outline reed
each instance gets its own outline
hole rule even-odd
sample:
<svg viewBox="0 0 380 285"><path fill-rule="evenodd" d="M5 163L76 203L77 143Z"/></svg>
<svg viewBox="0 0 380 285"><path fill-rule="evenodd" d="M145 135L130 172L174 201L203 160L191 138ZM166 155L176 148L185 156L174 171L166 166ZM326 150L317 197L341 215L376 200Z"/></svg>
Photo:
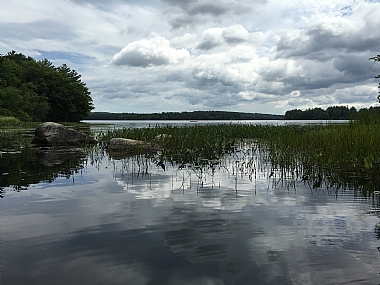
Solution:
<svg viewBox="0 0 380 285"><path fill-rule="evenodd" d="M120 129L112 128L98 129L93 135L98 142L99 153L103 153L110 139L116 137L128 138L150 142L160 146L160 151L152 157L157 165L164 167L167 162L180 168L189 167L219 167L226 154L233 154L241 150L256 149L261 161L255 163L255 167L262 165L271 165L273 172L277 172L286 177L300 178L306 181L312 181L312 185L316 187L324 181L329 181L334 184L339 185L347 184L362 185L366 184L367 189L374 189L380 185L380 122L379 117L370 113L362 114L350 123L340 124L294 125L262 125L230 124L194 126L158 126L150 128L126 128ZM25 123L13 118L0 117L0 149L6 149L27 146L31 141L34 129L39 124L30 122ZM89 131L85 124L74 126Z"/></svg>
<svg viewBox="0 0 380 285"><path fill-rule="evenodd" d="M32 139L32 134L33 130L37 125L39 123L27 122L23 122L13 117L0 117L0 150L5 149L18 149L23 148L29 144Z"/></svg>
<svg viewBox="0 0 380 285"><path fill-rule="evenodd" d="M360 180L380 181L380 134L379 130L380 126L375 120L356 120L345 124L307 125L258 125L234 124L178 127L172 126L136 129L131 128L106 130L98 135L98 140L104 144L112 137L122 137L159 143L162 147L158 161L169 161L183 167L187 165L210 165L223 158L224 154L238 150L239 143L247 142L259 148L262 153L261 159L271 163L273 170L314 182L315 187L323 180L327 180L340 184L348 179L354 183ZM162 135L158 142L157 135Z"/></svg>

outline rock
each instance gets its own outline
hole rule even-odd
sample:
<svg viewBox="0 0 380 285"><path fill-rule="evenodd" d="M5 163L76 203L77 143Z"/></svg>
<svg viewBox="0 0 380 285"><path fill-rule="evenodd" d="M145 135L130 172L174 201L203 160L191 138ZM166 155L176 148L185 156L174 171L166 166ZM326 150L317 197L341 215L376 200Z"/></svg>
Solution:
<svg viewBox="0 0 380 285"><path fill-rule="evenodd" d="M50 122L45 122L36 127L35 135L31 143L36 145L49 146L58 145L62 146L69 145L75 145L87 143L93 143L95 140L88 135L83 133L56 123Z"/></svg>
<svg viewBox="0 0 380 285"><path fill-rule="evenodd" d="M111 157L119 159L130 155L154 152L160 149L158 146L144 141L130 139L120 138L115 138L111 139L107 147L107 151L108 151Z"/></svg>
<svg viewBox="0 0 380 285"><path fill-rule="evenodd" d="M149 143L144 141L130 139L120 138L112 138L109 143L107 147L108 150L118 150L139 149L151 149L153 148L152 144Z"/></svg>

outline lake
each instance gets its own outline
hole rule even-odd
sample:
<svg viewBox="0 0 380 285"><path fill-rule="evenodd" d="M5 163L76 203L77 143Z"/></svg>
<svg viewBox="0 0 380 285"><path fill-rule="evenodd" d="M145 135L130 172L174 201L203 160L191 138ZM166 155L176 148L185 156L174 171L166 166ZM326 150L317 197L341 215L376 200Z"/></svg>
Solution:
<svg viewBox="0 0 380 285"><path fill-rule="evenodd" d="M366 196L360 190L346 187L337 189L326 183L316 186L278 171L273 172L270 163L262 159L262 152L245 143L236 153L228 154L215 165L208 167L189 166L184 168L166 163L165 169L144 155L123 158L113 157L104 152L90 149L86 151L72 150L65 152L27 149L13 152L4 152L0 158L1 216L1 284L180 284L358 284L380 284L380 251L379 191ZM130 122L115 126L154 126L157 122ZM180 125L196 124L201 122L168 122Z"/></svg>

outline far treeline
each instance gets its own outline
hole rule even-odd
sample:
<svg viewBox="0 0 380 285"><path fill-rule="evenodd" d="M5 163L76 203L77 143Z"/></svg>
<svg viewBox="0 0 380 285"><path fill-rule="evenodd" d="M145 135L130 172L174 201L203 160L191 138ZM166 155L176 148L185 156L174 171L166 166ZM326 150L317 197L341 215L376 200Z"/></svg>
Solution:
<svg viewBox="0 0 380 285"><path fill-rule="evenodd" d="M357 111L355 107L351 107L350 109L346 106L334 106L332 107L328 107L326 110L319 108L308 109L303 111L299 109L297 109L286 111L284 118L286 120L341 120L339 119L346 120L353 119L357 115Z"/></svg>
<svg viewBox="0 0 380 285"><path fill-rule="evenodd" d="M85 120L284 120L348 120L368 117L368 115L378 116L380 113L380 107L373 107L361 109L358 112L355 107L349 108L345 106L332 106L334 107L329 107L325 110L318 108L308 109L303 111L299 109L290 110L285 113L285 116L281 115L254 113L228 112L226 111L205 111L183 112L169 112L145 114L131 113L92 112Z"/></svg>
<svg viewBox="0 0 380 285"><path fill-rule="evenodd" d="M349 108L346 106L334 106L326 108L326 110L319 108L308 109L303 111L299 109L290 110L285 113L284 119L287 120L353 120L367 117L372 115L377 117L380 113L380 107L373 107L360 109L359 111L354 107Z"/></svg>
<svg viewBox="0 0 380 285"><path fill-rule="evenodd" d="M5 55L0 55L0 117L14 117L22 121L57 121L66 122L79 121L88 116L93 107L92 100L90 93L85 83L81 81L81 75L74 70L70 69L66 64L56 67L47 59L37 61L20 53L18 54L13 51Z"/></svg>
<svg viewBox="0 0 380 285"><path fill-rule="evenodd" d="M285 117L282 115L274 115L270 114L250 113L232 112L222 111L195 111L193 112L171 112L155 113L147 114L125 113L92 112L85 120L281 120Z"/></svg>

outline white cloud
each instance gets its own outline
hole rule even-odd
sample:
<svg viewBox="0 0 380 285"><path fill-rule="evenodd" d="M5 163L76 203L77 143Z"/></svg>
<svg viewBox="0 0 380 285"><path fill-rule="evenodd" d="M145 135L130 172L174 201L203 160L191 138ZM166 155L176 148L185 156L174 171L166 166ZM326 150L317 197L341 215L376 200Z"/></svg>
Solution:
<svg viewBox="0 0 380 285"><path fill-rule="evenodd" d="M211 28L213 29L208 29L204 31L203 31L201 40L197 47L197 49L208 50L221 45L223 44L222 35L222 29L218 28Z"/></svg>
<svg viewBox="0 0 380 285"><path fill-rule="evenodd" d="M55 64L67 63L79 72L92 93L96 111L143 112L182 111L218 109L240 111L285 113L288 109L343 104L358 106L376 104L377 82L373 77L379 73L380 65L367 59L379 53L380 39L378 35L380 2L346 0L322 1L237 1L233 0L213 1L112 1L106 4L99 1L49 1L40 6L39 2L16 0L5 2L0 11L0 53L4 54L12 50L40 59L46 57Z"/></svg>
<svg viewBox="0 0 380 285"><path fill-rule="evenodd" d="M145 67L156 66L180 63L180 62L189 57L189 52L184 49L175 49L170 47L169 41L161 37L157 37L147 40L142 40L133 42L124 47L120 52L113 56L111 63L117 65L123 65L139 67Z"/></svg>
<svg viewBox="0 0 380 285"><path fill-rule="evenodd" d="M223 30L222 34L223 38L227 43L231 43L231 44L244 42L248 40L249 38L249 34L247 30L241 25L234 25Z"/></svg>

